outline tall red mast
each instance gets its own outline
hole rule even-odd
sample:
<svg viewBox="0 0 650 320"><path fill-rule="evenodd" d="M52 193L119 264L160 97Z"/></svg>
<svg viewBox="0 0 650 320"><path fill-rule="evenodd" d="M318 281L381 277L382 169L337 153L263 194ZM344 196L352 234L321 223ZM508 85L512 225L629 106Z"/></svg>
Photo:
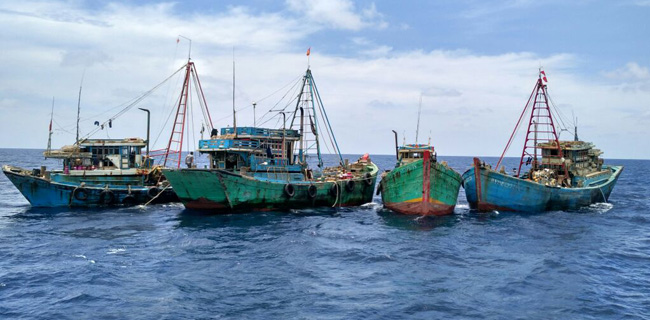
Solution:
<svg viewBox="0 0 650 320"><path fill-rule="evenodd" d="M153 153L158 152L157 154L153 154L152 157L163 157L162 166L166 168L168 160L173 164L169 166L180 168L183 142L186 117L191 87L191 83L190 78L192 78L198 94L200 104L211 130L213 127L207 104L196 69L193 62L187 61L184 80L177 106L177 110L170 137L166 148L158 150L152 151Z"/></svg>
<svg viewBox="0 0 650 320"><path fill-rule="evenodd" d="M538 145L541 143L550 143L557 147L557 154L552 154L547 157L554 158L563 159L563 153L555 127L548 101L546 85L544 83L546 80L545 73L540 69L539 77L524 109L503 153L497 164L497 170L501 162L527 110L531 109L530 117L519 166L517 170L516 176L519 177L521 173L521 169L524 164L531 165L533 169L537 169L541 166L538 161ZM563 161L561 161L562 170L565 176L568 175L566 167Z"/></svg>

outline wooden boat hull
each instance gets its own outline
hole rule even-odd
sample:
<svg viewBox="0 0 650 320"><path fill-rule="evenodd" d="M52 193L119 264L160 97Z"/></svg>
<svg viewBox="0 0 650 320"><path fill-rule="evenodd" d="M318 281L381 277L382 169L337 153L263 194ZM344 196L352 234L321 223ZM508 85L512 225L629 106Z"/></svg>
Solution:
<svg viewBox="0 0 650 320"><path fill-rule="evenodd" d="M445 165L425 159L400 166L384 175L379 186L384 206L389 209L403 214L424 215L444 215L453 214L462 180L460 174ZM429 165L427 170L425 163L427 161Z"/></svg>
<svg viewBox="0 0 650 320"><path fill-rule="evenodd" d="M503 211L538 212L553 210L574 210L594 203L607 201L616 183L619 176L623 170L623 166L603 166L604 169L611 169L611 174L601 180L592 182L586 187L575 187L571 188L546 186L532 181L511 176L480 166L475 161L475 166L464 173L462 177L467 200L471 209L483 212L496 210Z"/></svg>
<svg viewBox="0 0 650 320"><path fill-rule="evenodd" d="M332 207L355 206L367 203L372 201L373 194L378 168L372 163L368 177L327 181L286 181L256 178L220 169L181 169L177 170L163 169L164 175L172 185L177 195L186 208L192 209L211 210L217 213L250 210L280 210L316 207ZM288 184L292 185L293 193L289 194L286 189Z"/></svg>
<svg viewBox="0 0 650 320"><path fill-rule="evenodd" d="M147 203L156 195L161 192L152 203L165 203L179 201L171 188L151 190L154 186L131 186L119 185L97 186L86 185L82 188L80 183L64 182L56 182L37 176L26 174L24 169L8 166L3 166L3 172L29 202L32 206L39 207L89 207L119 205L135 205Z"/></svg>

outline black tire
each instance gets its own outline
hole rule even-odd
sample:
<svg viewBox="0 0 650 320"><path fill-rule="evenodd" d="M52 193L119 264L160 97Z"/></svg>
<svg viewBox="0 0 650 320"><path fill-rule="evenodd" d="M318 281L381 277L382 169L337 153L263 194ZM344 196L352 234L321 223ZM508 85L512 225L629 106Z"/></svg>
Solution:
<svg viewBox="0 0 650 320"><path fill-rule="evenodd" d="M109 190L105 190L101 192L99 198L99 203L103 205L108 205L112 204L115 200L115 196L113 192Z"/></svg>
<svg viewBox="0 0 650 320"><path fill-rule="evenodd" d="M122 199L122 204L127 205L135 205L137 202L136 198L133 195L129 194Z"/></svg>
<svg viewBox="0 0 650 320"><path fill-rule="evenodd" d="M376 193L377 196L381 194L382 190L382 184L380 183L377 188Z"/></svg>
<svg viewBox="0 0 650 320"><path fill-rule="evenodd" d="M364 182L369 186L373 184L373 182L372 175L370 173L366 173L364 176Z"/></svg>
<svg viewBox="0 0 650 320"><path fill-rule="evenodd" d="M153 188L148 189L147 194L147 196L151 199L155 198L161 191L160 189L156 187L151 187Z"/></svg>
<svg viewBox="0 0 650 320"><path fill-rule="evenodd" d="M330 195L334 197L338 196L340 193L340 187L338 183L336 182L333 184L332 184L329 190Z"/></svg>
<svg viewBox="0 0 650 320"><path fill-rule="evenodd" d="M284 186L284 192L289 198L293 197L295 193L295 189L293 185L289 183Z"/></svg>
<svg viewBox="0 0 650 320"><path fill-rule="evenodd" d="M79 187L74 189L73 194L74 198L80 201L84 201L88 199L89 193L86 188L80 187Z"/></svg>
<svg viewBox="0 0 650 320"><path fill-rule="evenodd" d="M317 193L317 187L314 185L310 185L308 188L307 192L308 196L310 199L314 199L316 197Z"/></svg>
<svg viewBox="0 0 650 320"><path fill-rule="evenodd" d="M345 189L350 192L354 190L355 186L355 181L353 180L348 180L345 185Z"/></svg>

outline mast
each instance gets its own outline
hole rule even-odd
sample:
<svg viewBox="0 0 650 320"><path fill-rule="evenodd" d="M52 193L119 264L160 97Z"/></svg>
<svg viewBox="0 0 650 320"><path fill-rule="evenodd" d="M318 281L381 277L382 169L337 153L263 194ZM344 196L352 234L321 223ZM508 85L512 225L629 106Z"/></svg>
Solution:
<svg viewBox="0 0 650 320"><path fill-rule="evenodd" d="M547 96L547 87L544 83L546 80L545 73L540 69L539 75L531 97L534 95L534 99L530 99L523 111L527 110L532 100L531 112L527 131L520 161L516 176L520 177L522 166L531 162L525 158L528 157L532 162L532 167L535 171L539 168L537 158L539 143L549 143L557 148L557 154L552 153L547 155L548 163L542 163L542 167L546 166L552 168L557 167L561 168L565 177L569 175L563 159L563 153L555 127Z"/></svg>
<svg viewBox="0 0 650 320"><path fill-rule="evenodd" d="M416 131L416 139L415 141L417 146L418 143L419 129L421 113L422 101L422 93L421 93L419 101L418 116Z"/></svg>
<svg viewBox="0 0 650 320"><path fill-rule="evenodd" d="M77 119L76 124L76 134L75 145L78 145L79 143L79 131L80 111L80 101L81 97L83 80L85 75L85 68L81 79L79 92L78 99Z"/></svg>
<svg viewBox="0 0 650 320"><path fill-rule="evenodd" d="M52 102L51 113L51 117L49 127L49 134L47 147L47 151L48 153L51 152L51 138L53 133L52 129L53 117L54 101L54 97L53 96Z"/></svg>
<svg viewBox="0 0 650 320"><path fill-rule="evenodd" d="M235 69L234 50L234 46L233 48L233 73L232 71L233 79L233 84L232 101L233 121L233 125L235 137L237 137L237 130L236 119L235 100Z"/></svg>

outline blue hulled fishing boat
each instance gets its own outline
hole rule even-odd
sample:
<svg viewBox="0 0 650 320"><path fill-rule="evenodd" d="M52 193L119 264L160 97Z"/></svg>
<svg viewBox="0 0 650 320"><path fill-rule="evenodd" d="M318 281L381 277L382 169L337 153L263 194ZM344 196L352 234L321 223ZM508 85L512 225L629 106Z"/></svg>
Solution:
<svg viewBox="0 0 650 320"><path fill-rule="evenodd" d="M511 211L538 212L548 210L573 210L598 202L607 202L619 176L623 170L622 166L605 165L603 159L599 156L603 153L591 143L579 141L576 128L573 141L560 141L555 127L551 106L557 114L557 109L549 102L545 72L540 70L539 77L507 145L494 169L479 159L474 157L473 167L463 174L463 185L471 208L480 211L490 211L494 210ZM520 162L513 175L507 174L505 168L500 166L504 156L509 147L522 120L529 112L530 118ZM521 173L526 166L530 166L529 170Z"/></svg>
<svg viewBox="0 0 650 320"><path fill-rule="evenodd" d="M10 165L3 165L2 170L32 206L45 207L69 206L74 207L88 207L114 205L134 205L138 204L176 202L178 198L163 174L161 168L173 166L180 169L182 148L190 98L190 82L194 83L196 94L201 105L207 105L193 61L187 63L162 82L139 97L104 123L95 122L96 128L84 138L79 138L79 104L77 115L77 135L74 145L55 150L51 150L52 120L50 122L50 137L44 157L62 160L62 168L50 171L44 166L30 170ZM183 70L185 75L180 96L174 106L177 110L169 141L166 148L149 152L149 109L139 109L147 112L147 139L136 138L116 139L89 139L91 135L101 130L112 127L112 123L116 118L125 113L164 83ZM210 115L206 107L204 115L205 124L212 127ZM160 165L154 165L154 158L159 159Z"/></svg>
<svg viewBox="0 0 650 320"><path fill-rule="evenodd" d="M131 205L149 202L169 202L178 200L172 189L167 187L168 183L162 182L160 169L152 167L152 160L141 153L146 144L143 139L135 138L126 139L86 139L73 146L67 146L60 149L43 152L46 158L62 159L62 168L50 171L45 167L30 170L8 165L1 167L4 173L29 202L33 206L41 207L114 205L118 204Z"/></svg>

